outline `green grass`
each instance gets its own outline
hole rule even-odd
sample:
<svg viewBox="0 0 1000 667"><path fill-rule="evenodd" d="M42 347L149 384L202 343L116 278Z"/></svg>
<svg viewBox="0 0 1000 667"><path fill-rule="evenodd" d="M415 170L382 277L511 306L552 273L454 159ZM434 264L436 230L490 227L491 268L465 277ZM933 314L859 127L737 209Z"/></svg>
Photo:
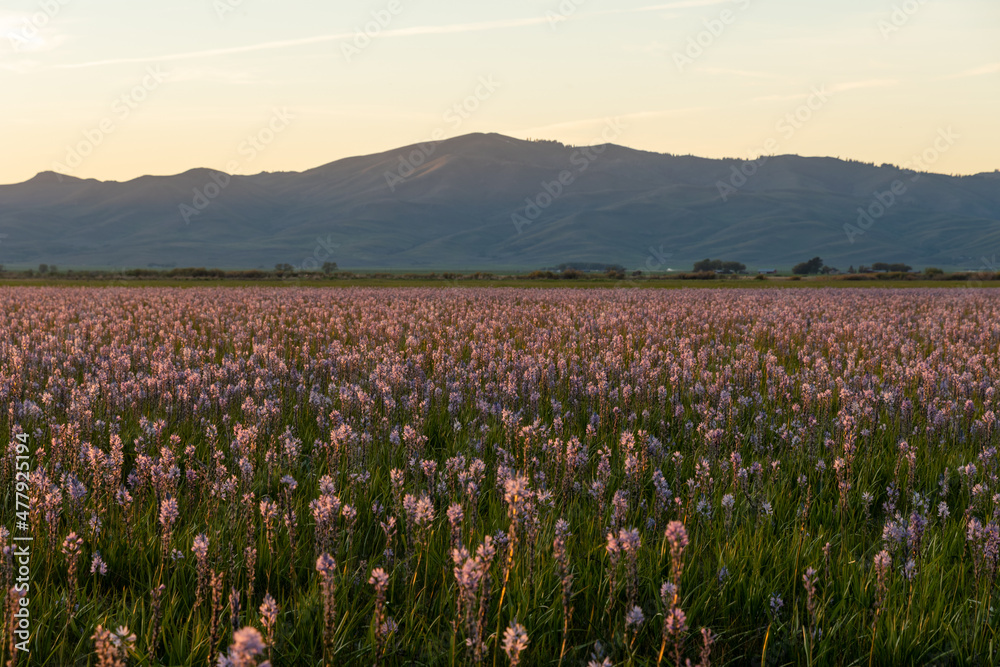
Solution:
<svg viewBox="0 0 1000 667"><path fill-rule="evenodd" d="M1000 284L992 281L981 282L954 280L874 280L850 281L835 278L809 277L797 281L783 276L769 276L766 281L758 281L751 278L707 280L685 280L673 278L613 279L598 277L578 279L533 279L512 277L480 279L383 278L371 278L358 276L349 278L313 279L299 281L227 279L156 279L134 278L111 280L63 278L36 278L0 279L0 286L93 287L356 287L412 287L471 288L494 287L598 289L720 289L838 288L1000 288Z"/></svg>
<svg viewBox="0 0 1000 667"><path fill-rule="evenodd" d="M292 330L304 323L321 343L357 344L350 328L325 328L293 311L261 314L270 344L282 343L282 357L256 356L244 372L250 388L224 407L195 408L173 392L169 401L156 391L118 411L106 399L107 385L85 406L56 398L43 414L17 423L30 433L34 468L46 463L54 483L63 481L53 466L75 473L89 488L81 507L65 499L56 522L33 521L31 665L96 665L90 638L96 626L128 625L139 637L132 664L205 665L214 651L229 645L232 611L224 601L217 641L210 643L211 605L195 606L196 571L191 546L196 533L209 535L211 567L227 574L223 601L233 585L243 593L238 624L260 626L259 606L266 591L276 597L280 610L274 665L468 665L462 626L455 635L456 589L446 512L449 503L466 501L453 489L433 492L417 469L406 472L406 493L432 492L437 516L424 547L416 546L394 495L389 470L408 469L406 451L390 443L391 428L411 424L428 440L422 455L444 469L451 456L481 457L487 471L477 502L467 502L463 543L472 550L489 534L510 529L508 506L494 480L501 463L544 480L557 495L537 507L537 524L521 537L500 607L505 550L494 558L486 617L487 664L508 664L497 636L515 617L531 636L523 665L585 665L599 641L615 664L656 665L664 610L658 592L673 570L663 529L668 520L684 521L691 543L683 558L680 601L692 628L683 656L697 658L697 631L706 626L719 636L712 658L716 665L996 664L997 619L994 581L974 578L961 518L971 499L955 470L998 441L996 434L972 437L959 416L943 430L929 429L925 410L908 419L883 406L870 416L871 435L860 437L847 506L841 510L832 460L839 455L838 412L848 406L837 396L806 411L818 421L797 446L764 425L788 425L802 389L729 412L721 446L711 449L698 434L705 398L693 385L718 378L739 343L779 355L788 374L806 370L796 353L820 349L799 332L791 336L793 348L782 350L764 338L748 338L728 320L718 320L712 362L691 382L659 375L680 408L645 394L634 402L581 397L566 379L536 384L541 395L535 436L522 431L535 417L511 425L470 405L450 413L446 395L432 396L425 408L403 406L406 393L395 387L396 408L362 406L336 389L349 381L368 387L374 363L351 366L340 356L332 357L340 375L311 375L317 389L334 397L323 410L309 403L292 374L312 368ZM352 531L340 521L333 555L338 565L334 649L324 656L322 603L309 505L324 475L332 476L341 499L359 512ZM876 615L877 585L871 561L881 548L887 485L902 487L898 508L904 520L920 508L908 492L917 491L932 500L916 576L909 582L902 572L903 551L893 552L893 570L883 609ZM174 490L181 516L168 546L184 553L181 561L162 558L158 505L151 487L140 484L128 512L116 503L113 495L144 450L154 457L172 434L181 477ZM626 637L627 575L624 565L614 574L623 582L612 596L606 542L607 530L635 526L642 530L636 601L647 618L635 637ZM584 489L561 493L564 469L550 447L573 437L586 443L590 457L573 479L587 485L598 475L599 448L610 450L612 466L603 509ZM118 420L126 457L123 477L103 485L76 454L52 440L89 442L109 452L109 424ZM368 577L373 566L389 570L388 612L400 625L385 657L375 654L372 625L374 598ZM261 498L281 499L283 474L299 481L290 506L299 521L295 543L280 525L272 549L257 509ZM567 519L573 534L568 543L574 582L565 654L560 576L552 557L555 521ZM636 483L626 477L621 436L643 430L666 445L662 453L652 453ZM67 618L68 567L57 546L71 529L88 540L80 565L79 610ZM332 436L316 422L333 411L372 441L331 454L319 444ZM202 349L248 361L247 342L208 318L197 320L198 329L213 333ZM42 386L53 374L44 357L30 357L15 399L41 401ZM402 355L441 384L431 353L458 354L452 340L424 340L424 359L402 346ZM244 481L231 442L235 423L258 426L248 454L254 473ZM64 330L60 363L83 386L99 361L76 359ZM159 649L152 652L150 589L166 584ZM771 386L761 364L758 376L731 376L727 382L735 398ZM681 504L659 513L651 473L659 467ZM267 463L287 427L303 442L296 460ZM729 467L729 452L741 452L743 467L761 463L761 479L738 486ZM388 546L372 503L380 503L401 522L396 539ZM712 463L712 488L694 492L686 485L702 457ZM809 566L818 570L817 615L810 619L802 576ZM919 453L913 482L898 464L898 441L907 440ZM552 425L551 400L575 407L559 435L537 432ZM3 525L13 527L12 475L5 467ZM619 489L631 490L628 509L615 526L611 497ZM211 486L219 476L240 480L227 499L212 497ZM98 548L110 568L105 578L89 574L89 555ZM160 350L160 360L182 365L184 344ZM251 598L245 548L258 549ZM160 438L145 433L142 423L161 419L167 424ZM93 512L103 521L100 537L92 537L85 525ZM922 389L916 381L899 389L916 402ZM768 611L772 593L785 600L777 618ZM136 354L132 371L153 371L144 355ZM527 328L523 320L509 341L523 345ZM728 518L720 503L727 492L737 497ZM862 508L861 491L875 494L869 516ZM10 434L16 425L3 410L0 428ZM949 505L951 519L936 519L936 504ZM258 413L244 402L262 406L266 396L275 409ZM599 427L587 433L587 416L600 414ZM93 355L111 339L88 339ZM696 510L699 500L712 506L711 520ZM15 376L10 356L3 356L0 369ZM794 282L788 286L830 286L819 280ZM951 483L947 495L937 495L942 475ZM254 391L255 376L274 385ZM832 451L824 444L827 431L837 440ZM675 449L684 456L679 466L670 458ZM976 398L977 416L990 406ZM387 333L380 341L392 347L397 340ZM568 356L573 343L556 347Z"/></svg>

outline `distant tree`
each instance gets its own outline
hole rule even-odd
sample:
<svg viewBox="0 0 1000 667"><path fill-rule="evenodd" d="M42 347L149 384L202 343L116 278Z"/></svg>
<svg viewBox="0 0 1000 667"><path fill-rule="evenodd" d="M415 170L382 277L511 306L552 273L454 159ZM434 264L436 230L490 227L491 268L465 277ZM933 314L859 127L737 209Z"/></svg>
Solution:
<svg viewBox="0 0 1000 667"><path fill-rule="evenodd" d="M882 262L877 262L872 265L871 270L879 272L885 271L886 272L902 272L907 273L912 271L912 267L903 263L898 263L890 264Z"/></svg>
<svg viewBox="0 0 1000 667"><path fill-rule="evenodd" d="M527 277L530 279L551 279L558 277L552 271L546 270L536 270L529 273Z"/></svg>
<svg viewBox="0 0 1000 667"><path fill-rule="evenodd" d="M818 274L821 270L824 264L821 258L817 256L806 262L799 263L793 267L792 272L797 275L811 275Z"/></svg>
<svg viewBox="0 0 1000 667"><path fill-rule="evenodd" d="M606 272L610 270L619 271L625 271L625 267L618 264L611 264L595 262L570 262L559 264L556 268L560 271L575 270L583 272Z"/></svg>
<svg viewBox="0 0 1000 667"><path fill-rule="evenodd" d="M927 267L923 270L925 275L931 277L941 275L945 272L941 269L936 267Z"/></svg>
<svg viewBox="0 0 1000 667"><path fill-rule="evenodd" d="M280 272L291 272L295 269L291 264L285 263L279 263L275 265L275 271Z"/></svg>
<svg viewBox="0 0 1000 667"><path fill-rule="evenodd" d="M735 261L724 261L720 259L712 259L705 259L694 263L693 268L693 272L712 272L719 271L729 273L738 273L746 270L745 264Z"/></svg>
<svg viewBox="0 0 1000 667"><path fill-rule="evenodd" d="M322 272L325 274L330 274L336 271L338 267L336 262L324 262L322 266Z"/></svg>
<svg viewBox="0 0 1000 667"><path fill-rule="evenodd" d="M54 274L58 273L58 267L55 265L49 265L49 273Z"/></svg>
<svg viewBox="0 0 1000 667"><path fill-rule="evenodd" d="M625 277L625 271L620 268L616 267L614 268L610 268L606 270L605 275L609 278L617 279L621 279Z"/></svg>
<svg viewBox="0 0 1000 667"><path fill-rule="evenodd" d="M832 267L825 265L821 268L820 273L823 275L827 275L840 273L836 267Z"/></svg>
<svg viewBox="0 0 1000 667"><path fill-rule="evenodd" d="M47 264L43 263L39 264L38 269L39 274L45 274L47 273L49 268Z"/></svg>
<svg viewBox="0 0 1000 667"><path fill-rule="evenodd" d="M848 274L852 274L856 273L856 271L853 265L850 265L847 271Z"/></svg>

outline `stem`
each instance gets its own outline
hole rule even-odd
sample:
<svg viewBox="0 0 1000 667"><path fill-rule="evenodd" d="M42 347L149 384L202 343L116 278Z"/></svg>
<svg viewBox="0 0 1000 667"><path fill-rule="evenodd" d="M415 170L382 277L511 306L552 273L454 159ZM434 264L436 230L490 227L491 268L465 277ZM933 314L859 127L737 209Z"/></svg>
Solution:
<svg viewBox="0 0 1000 667"><path fill-rule="evenodd" d="M869 663L869 667L871 667L873 660L873 655L876 629L878 617L881 610L879 610L876 614L875 618L872 625L872 638L870 648Z"/></svg>
<svg viewBox="0 0 1000 667"><path fill-rule="evenodd" d="M514 539L514 530L512 524L511 537L508 546L508 556L507 563L505 567L504 582L502 587L501 594L497 610L497 628L496 632L497 646L499 646L499 642L501 625L501 613L512 564L514 548L515 544ZM495 649L494 654L493 665L496 666L497 653Z"/></svg>
<svg viewBox="0 0 1000 667"><path fill-rule="evenodd" d="M764 644L763 646L761 660L761 666L764 667L766 664L766 652L771 626L769 623L765 636Z"/></svg>
<svg viewBox="0 0 1000 667"><path fill-rule="evenodd" d="M568 629L569 617L564 615L564 622L563 635L561 645L559 660L559 667L561 667L563 659L565 654Z"/></svg>

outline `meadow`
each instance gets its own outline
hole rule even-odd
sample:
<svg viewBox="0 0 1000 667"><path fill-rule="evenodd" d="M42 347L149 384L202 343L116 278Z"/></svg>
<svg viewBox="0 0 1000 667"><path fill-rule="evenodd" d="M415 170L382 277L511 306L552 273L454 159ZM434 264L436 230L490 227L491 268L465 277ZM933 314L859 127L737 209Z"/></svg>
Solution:
<svg viewBox="0 0 1000 667"><path fill-rule="evenodd" d="M688 665L995 664L1000 546L996 384L1000 375L1000 292L989 289L522 289L198 287L112 288L0 286L0 427L9 439L0 467L3 487L0 660L9 665ZM30 654L15 650L27 607ZM19 558L30 543L28 570Z"/></svg>

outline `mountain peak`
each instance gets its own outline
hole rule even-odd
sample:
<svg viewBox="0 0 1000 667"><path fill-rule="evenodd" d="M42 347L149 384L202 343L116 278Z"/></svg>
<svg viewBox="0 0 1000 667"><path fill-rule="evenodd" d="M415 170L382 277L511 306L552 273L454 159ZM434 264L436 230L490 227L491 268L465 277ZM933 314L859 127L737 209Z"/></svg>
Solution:
<svg viewBox="0 0 1000 667"><path fill-rule="evenodd" d="M0 186L0 207L5 233L20 239L19 262L87 266L164 264L233 268L290 263L302 265L324 256L351 268L497 269L506 267L541 268L567 262L615 263L649 272L681 267L705 257L739 261L752 266L789 267L819 253L828 265L842 268L880 261L948 268L962 266L1000 233L1000 179L935 176L901 194L885 192L899 173L867 163L785 155L754 162L644 152L615 144L576 146L553 141L520 139L494 133L473 133L340 160L305 172L230 177L215 169L194 169L171 176L144 176L132 181L104 183L43 171L28 186Z"/></svg>
<svg viewBox="0 0 1000 667"><path fill-rule="evenodd" d="M70 182L79 182L84 180L76 177L58 173L50 170L46 170L38 173L32 178L24 182L24 184L52 184Z"/></svg>

